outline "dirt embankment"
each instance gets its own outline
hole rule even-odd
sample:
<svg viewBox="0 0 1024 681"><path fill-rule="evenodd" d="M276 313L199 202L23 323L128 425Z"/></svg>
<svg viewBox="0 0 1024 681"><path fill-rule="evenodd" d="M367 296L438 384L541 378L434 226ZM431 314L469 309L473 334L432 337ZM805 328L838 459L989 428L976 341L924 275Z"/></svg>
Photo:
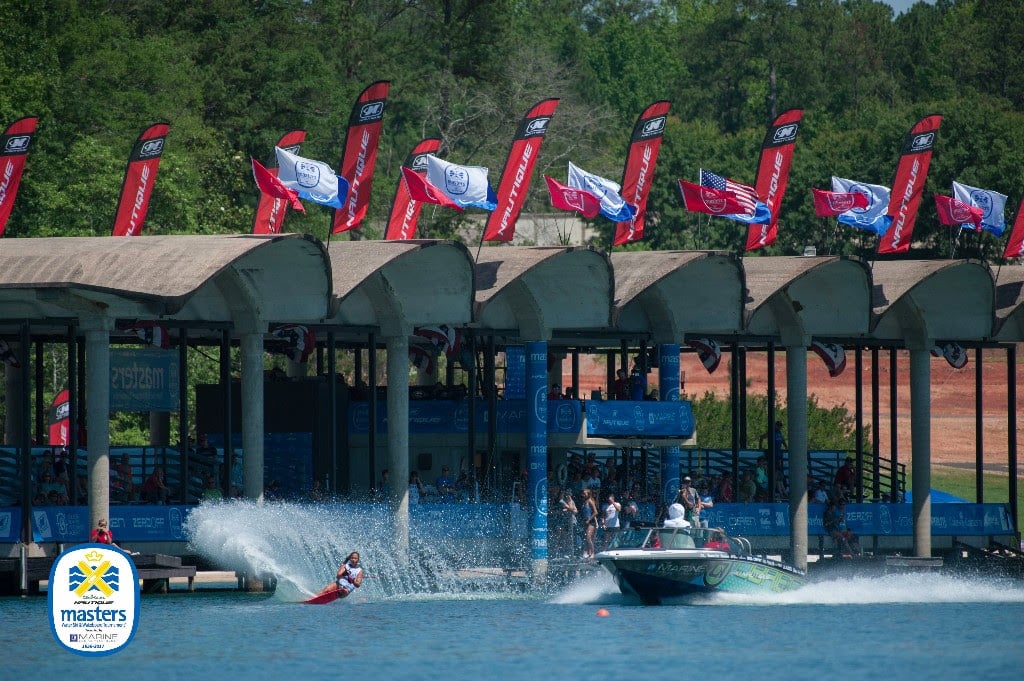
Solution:
<svg viewBox="0 0 1024 681"><path fill-rule="evenodd" d="M961 369L954 369L941 357L933 357L931 364L931 455L934 464L974 469L975 462L976 416L976 358L974 350L970 350L968 365ZM983 354L982 400L984 465L987 471L1006 473L1008 457L1008 375L1005 351L987 349ZM856 371L854 353L847 350L847 365L841 376L830 378L824 365L816 355L808 353L807 381L809 395L814 395L821 407L844 406L853 413L856 399ZM729 393L729 364L726 356L714 374L709 374L693 354L683 354L680 367L683 393L695 398L709 392L726 399ZM909 384L909 354L899 350L896 354L896 415L898 452L901 459L909 463L911 454ZM884 455L890 451L890 352L882 350L879 354L879 417L880 448ZM595 358L580 358L581 394L587 397L592 389L604 388L606 377L604 361ZM767 394L767 361L765 353L749 353L747 360L747 390L753 394ZM863 354L863 379L864 423L872 426L871 402L872 354L866 350ZM1024 411L1024 371L1018 368L1016 378L1018 402L1016 415L1018 457L1024 457L1024 424L1020 416ZM786 398L786 360L784 352L777 352L775 358L776 389L784 406ZM649 377L650 386L657 386L656 369ZM1017 475L1024 475L1024 462L1020 462ZM1018 357L1024 356L1024 343L1017 350Z"/></svg>

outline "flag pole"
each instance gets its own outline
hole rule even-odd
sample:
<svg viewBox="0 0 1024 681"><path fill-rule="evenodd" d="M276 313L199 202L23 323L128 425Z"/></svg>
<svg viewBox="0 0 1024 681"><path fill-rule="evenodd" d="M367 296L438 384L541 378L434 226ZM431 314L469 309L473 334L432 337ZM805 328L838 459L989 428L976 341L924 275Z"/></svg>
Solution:
<svg viewBox="0 0 1024 681"><path fill-rule="evenodd" d="M486 234L486 222L485 225L482 229L477 251L475 259L475 263L479 261L479 256L481 252L485 234Z"/></svg>

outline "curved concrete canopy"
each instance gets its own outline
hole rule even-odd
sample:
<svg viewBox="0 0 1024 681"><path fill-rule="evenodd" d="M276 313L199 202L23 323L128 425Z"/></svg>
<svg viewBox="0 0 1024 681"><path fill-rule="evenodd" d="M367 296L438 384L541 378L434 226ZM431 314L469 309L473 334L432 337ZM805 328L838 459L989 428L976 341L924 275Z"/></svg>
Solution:
<svg viewBox="0 0 1024 681"><path fill-rule="evenodd" d="M361 240L331 243L330 248L336 305L329 322L338 325L379 327L385 335L409 334L414 325L433 324L466 325L472 320L473 286L473 262L467 248L459 242L430 240L398 241Z"/></svg>
<svg viewBox="0 0 1024 681"><path fill-rule="evenodd" d="M649 333L654 343L680 343L686 334L733 334L741 331L743 323L744 273L739 258L724 252L678 251L645 251L641 252L620 252L611 254L616 286L612 317L613 325L624 334Z"/></svg>
<svg viewBox="0 0 1024 681"><path fill-rule="evenodd" d="M323 245L312 237L297 235L179 235L122 238L108 237L73 237L5 239L0 250L0 319L48 320L92 317L224 322L234 319L240 310L264 321L306 321L322 319L327 314L330 297L330 265Z"/></svg>
<svg viewBox="0 0 1024 681"><path fill-rule="evenodd" d="M518 330L522 337L529 340L547 340L552 329L604 329L610 324L614 279L611 264L606 253L587 247L520 247L502 246L482 249L475 268L476 294L474 319L481 328L499 330Z"/></svg>
<svg viewBox="0 0 1024 681"><path fill-rule="evenodd" d="M998 269L998 278L996 282L996 292L994 334L995 340L1017 342L1024 341L1024 266L1004 266Z"/></svg>
<svg viewBox="0 0 1024 681"><path fill-rule="evenodd" d="M995 291L991 271L979 262L956 260L940 261L892 261L876 262L873 267L874 290L872 336L879 339L897 341L904 340L909 344L927 348L936 340L984 340L992 334Z"/></svg>
<svg viewBox="0 0 1024 681"><path fill-rule="evenodd" d="M820 257L756 257L743 259L749 296L747 300L747 333L780 337L784 345L806 345L812 337L848 337L866 334L870 326L871 275L866 263L855 257L828 256Z"/></svg>

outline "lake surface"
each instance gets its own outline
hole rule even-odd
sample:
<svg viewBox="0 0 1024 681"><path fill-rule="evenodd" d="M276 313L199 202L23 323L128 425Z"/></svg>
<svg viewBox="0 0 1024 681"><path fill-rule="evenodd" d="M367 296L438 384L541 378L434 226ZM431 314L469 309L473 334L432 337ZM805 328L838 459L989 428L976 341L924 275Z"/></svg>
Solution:
<svg viewBox="0 0 1024 681"><path fill-rule="evenodd" d="M387 561L380 529L343 527L334 518L322 525L307 510L280 508L263 511L226 507L198 516L191 535L197 548L229 570L245 565L279 574L278 591L272 595L210 590L143 596L137 633L132 642L115 655L89 659L66 651L52 639L46 597L0 598L0 649L4 679L50 678L145 679L324 679L344 676L371 679L535 679L601 677L621 679L676 679L696 673L703 679L979 679L1021 678L1024 671L1024 581L970 579L928 574L822 581L785 595L717 597L658 607L641 607L620 594L609 575L600 569L561 587L527 593L500 580L435 579L443 564L415 579ZM360 549L369 577L353 596L326 606L307 606L296 602L328 582L346 550Z"/></svg>

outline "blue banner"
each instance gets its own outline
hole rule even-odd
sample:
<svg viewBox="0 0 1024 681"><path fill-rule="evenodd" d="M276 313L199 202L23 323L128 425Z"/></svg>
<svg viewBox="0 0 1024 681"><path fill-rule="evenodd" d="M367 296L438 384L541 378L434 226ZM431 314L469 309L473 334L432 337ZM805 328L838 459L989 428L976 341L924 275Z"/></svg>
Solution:
<svg viewBox="0 0 1024 681"><path fill-rule="evenodd" d="M661 402L679 403L680 379L679 367L680 355L680 346L676 344L661 344L658 349L659 355L659 386L660 398ZM662 500L667 504L673 503L680 487L680 449L678 445L669 445L662 448L661 462Z"/></svg>
<svg viewBox="0 0 1024 681"><path fill-rule="evenodd" d="M547 343L540 341L526 343L526 373L527 407L526 428L527 464L526 497L532 516L531 547L531 559L547 559L547 520L548 508L547 479L547 442L548 420L547 379Z"/></svg>
<svg viewBox="0 0 1024 681"><path fill-rule="evenodd" d="M526 369L525 348L521 346L508 346L505 351L506 363L505 387L503 397L507 399L526 399Z"/></svg>
<svg viewBox="0 0 1024 681"><path fill-rule="evenodd" d="M110 348L110 412L177 411L179 402L179 381L178 352L171 350Z"/></svg>
<svg viewBox="0 0 1024 681"><path fill-rule="evenodd" d="M129 541L186 541L183 527L186 516L194 506L152 505L135 505L131 506L110 506L109 526L116 542ZM32 509L32 526L34 542L84 542L88 540L92 529L89 525L89 508L84 506L59 506Z"/></svg>
<svg viewBox="0 0 1024 681"><path fill-rule="evenodd" d="M21 520L22 516L20 507L0 508L0 543L15 543L21 541Z"/></svg>
<svg viewBox="0 0 1024 681"><path fill-rule="evenodd" d="M1007 506L1003 504L931 504L931 535L936 536L966 536L1005 535L1013 532L1013 526ZM765 535L785 535L790 533L789 504L779 503L764 504L718 504L702 513L712 527L721 527L731 534L752 536ZM912 504L846 504L846 519L849 530L859 535L888 535L905 536L913 534ZM813 503L808 505L808 533L812 536L825 534L822 518L825 505Z"/></svg>
<svg viewBox="0 0 1024 681"><path fill-rule="evenodd" d="M589 401L586 405L587 436L691 437L694 431L694 424L691 403L687 401L673 402L638 401Z"/></svg>
<svg viewBox="0 0 1024 681"><path fill-rule="evenodd" d="M440 434L468 432L469 400L414 400L409 402L409 434ZM581 403L577 400L546 401L547 419L547 433L580 433L582 418ZM501 400L497 403L496 426L498 433L526 433L527 404L525 399L514 400ZM349 433L354 434L367 434L369 427L369 402L353 402L349 404ZM386 401L378 401L378 433L387 433ZM476 424L487 423L488 411L486 401L476 400L475 405Z"/></svg>

